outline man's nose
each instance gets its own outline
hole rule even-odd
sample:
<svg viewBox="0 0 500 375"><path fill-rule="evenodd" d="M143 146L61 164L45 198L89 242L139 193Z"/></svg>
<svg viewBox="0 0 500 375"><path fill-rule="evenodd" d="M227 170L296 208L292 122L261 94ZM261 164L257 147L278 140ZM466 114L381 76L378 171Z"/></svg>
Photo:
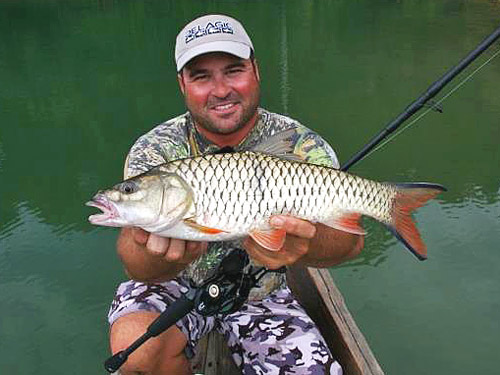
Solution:
<svg viewBox="0 0 500 375"><path fill-rule="evenodd" d="M230 86L223 77L217 77L214 81L214 86L212 92L213 95L219 98L224 98L228 96L231 90Z"/></svg>

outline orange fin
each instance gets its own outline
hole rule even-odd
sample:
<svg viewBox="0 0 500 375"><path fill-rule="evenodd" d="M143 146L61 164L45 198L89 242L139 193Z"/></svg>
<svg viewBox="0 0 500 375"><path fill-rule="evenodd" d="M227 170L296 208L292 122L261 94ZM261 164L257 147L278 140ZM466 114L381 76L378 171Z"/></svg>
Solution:
<svg viewBox="0 0 500 375"><path fill-rule="evenodd" d="M286 229L273 229L275 228L267 230L255 230L249 233L249 234L258 244L267 249L271 251L276 251L280 250L284 243L286 235Z"/></svg>
<svg viewBox="0 0 500 375"><path fill-rule="evenodd" d="M216 228L207 227L199 224L194 221L195 220L189 219L183 219L184 223L192 228L197 230L206 234L218 234L224 232L228 233L227 232Z"/></svg>
<svg viewBox="0 0 500 375"><path fill-rule="evenodd" d="M392 218L392 223L386 225L389 229L418 259L423 260L427 259L427 248L420 235L414 221L410 216L412 211L424 205L429 200L433 198L439 193L447 190L442 186L437 184L421 183L411 183L407 184L397 184L398 190L395 200Z"/></svg>
<svg viewBox="0 0 500 375"><path fill-rule="evenodd" d="M350 233L362 235L366 234L366 232L360 225L359 220L362 214L354 212L348 212L329 220L322 223L333 228Z"/></svg>

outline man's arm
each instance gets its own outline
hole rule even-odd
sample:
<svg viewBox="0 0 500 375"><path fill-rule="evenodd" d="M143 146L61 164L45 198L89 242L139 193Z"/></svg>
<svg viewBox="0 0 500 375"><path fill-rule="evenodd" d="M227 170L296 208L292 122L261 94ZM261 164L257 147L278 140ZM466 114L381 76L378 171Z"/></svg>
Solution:
<svg viewBox="0 0 500 375"><path fill-rule="evenodd" d="M364 244L364 236L350 233L332 228L323 224L316 224L316 234L310 242L310 250L298 261L303 265L321 268L331 267L358 256L362 251Z"/></svg>
<svg viewBox="0 0 500 375"><path fill-rule="evenodd" d="M187 241L162 237L147 232L139 228L123 228L120 233L117 243L117 251L124 265L127 275L132 279L145 282L160 282L169 280L175 277L191 263L206 251L208 243L204 242Z"/></svg>
<svg viewBox="0 0 500 375"><path fill-rule="evenodd" d="M277 228L285 228L287 233L285 242L282 248L278 251L270 251L262 247L249 237L244 242L244 246L251 258L270 269L276 269L297 263L302 265L322 268L329 267L341 263L358 255L362 250L364 243L364 237L337 230L322 224L313 224L307 221L289 216L274 216L269 223Z"/></svg>

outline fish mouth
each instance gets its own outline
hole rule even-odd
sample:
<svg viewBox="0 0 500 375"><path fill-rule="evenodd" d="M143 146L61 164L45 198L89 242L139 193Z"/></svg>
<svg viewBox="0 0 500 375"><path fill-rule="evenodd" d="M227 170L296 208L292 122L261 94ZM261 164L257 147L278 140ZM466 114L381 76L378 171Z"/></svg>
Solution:
<svg viewBox="0 0 500 375"><path fill-rule="evenodd" d="M115 226L115 219L119 219L119 213L115 207L105 196L101 194L97 194L91 201L85 203L86 206L94 207L99 209L102 211L101 213L92 215L88 217L89 222L92 224L100 225Z"/></svg>

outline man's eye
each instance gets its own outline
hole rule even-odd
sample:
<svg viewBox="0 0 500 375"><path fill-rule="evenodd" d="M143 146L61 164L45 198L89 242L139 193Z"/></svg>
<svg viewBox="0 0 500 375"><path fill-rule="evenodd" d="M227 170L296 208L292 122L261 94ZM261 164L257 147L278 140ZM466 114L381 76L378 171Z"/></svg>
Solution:
<svg viewBox="0 0 500 375"><path fill-rule="evenodd" d="M228 74L232 75L237 74L243 71L243 69L239 68L234 68L236 69L232 69L228 71Z"/></svg>
<svg viewBox="0 0 500 375"><path fill-rule="evenodd" d="M197 81L204 80L208 79L208 75L204 74L199 74L201 75L197 75L193 77L193 81Z"/></svg>

